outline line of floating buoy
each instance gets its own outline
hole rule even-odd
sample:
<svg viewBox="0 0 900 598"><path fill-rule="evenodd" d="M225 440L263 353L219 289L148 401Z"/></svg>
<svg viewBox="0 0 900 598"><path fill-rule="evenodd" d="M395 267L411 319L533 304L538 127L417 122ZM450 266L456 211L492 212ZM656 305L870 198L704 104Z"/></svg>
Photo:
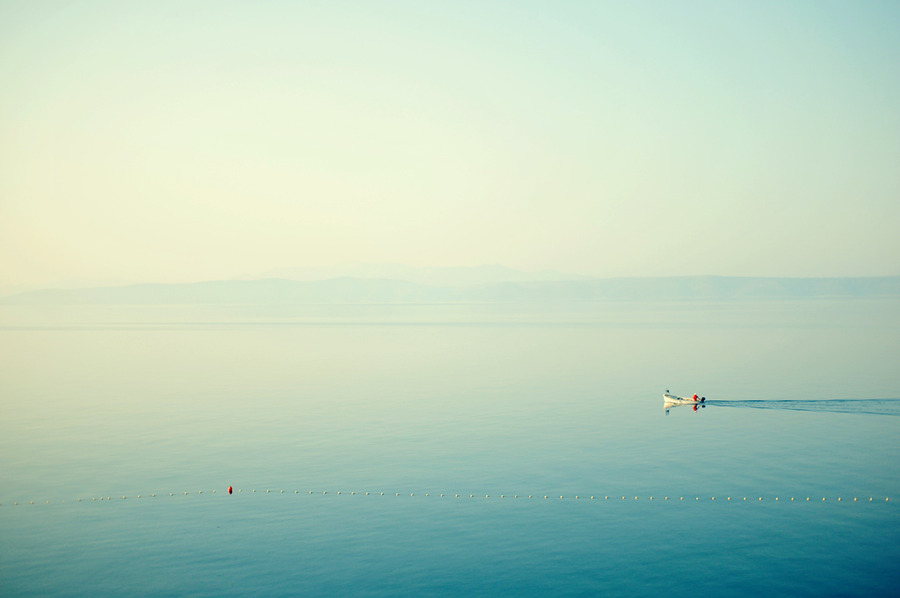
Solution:
<svg viewBox="0 0 900 598"><path fill-rule="evenodd" d="M91 497L91 502L102 501L108 502L113 500L111 496L100 496L98 497ZM467 498L474 499L480 499L482 495L469 494ZM494 495L494 498L506 499L510 497L505 494ZM232 486L228 486L227 491L227 495L234 495L234 490ZM583 499L582 495L577 494L568 498L578 500ZM878 498L878 502L891 502L890 497L884 497L884 499ZM837 502L844 502L843 497L839 496L831 499ZM148 495L142 494L137 494L136 499L146 499ZM804 501L809 502L815 500L819 500L807 495ZM790 497L784 499L793 502L797 500L803 500L796 497ZM849 497L847 501L858 502L861 500L858 496L851 499ZM695 496L695 503L706 499L700 496ZM765 497L758 496L756 502L764 502ZM781 496L775 496L773 500L776 502L781 502ZM869 497L867 502L876 502L876 497ZM189 496L193 492L183 491L182 496ZM492 495L488 494L484 494L483 499L491 499ZM710 496L709 501L717 501L717 496ZM623 495L620 500L624 501L629 500L628 496ZM821 497L821 502L826 502L830 499L827 497ZM157 498L157 493L152 493L148 496L152 498ZM122 495L120 500L128 500L128 495ZM559 495L559 500L566 500L566 495ZM275 491L266 488L265 493L270 494ZM176 493L170 491L167 496L174 497ZM401 492L394 492L395 497L401 497ZM670 501L670 496L664 496L663 501ZM333 495L341 495L343 491L335 491ZM641 496L633 496L634 501L640 500ZM744 502L749 501L747 496L740 498ZM285 490L283 489L276 492L279 494L285 494ZM324 490L321 495L328 495L330 491ZM609 495L604 495L602 500L609 500ZM649 495L648 499L652 501L657 497ZM75 502L83 502L84 498L77 498ZM19 501L13 501L13 506L19 506ZM196 494L201 495L205 492L199 489ZM348 494L355 496L358 492L352 491ZM415 497L417 493L409 493L409 497ZM424 493L424 497L430 497L432 493ZM49 504L52 502L48 498L43 504ZM251 489L250 493L257 493L257 489ZM292 494L299 494L300 490L294 490ZM313 496L314 490L309 490L308 494ZM682 496L677 500L684 501L686 497ZM66 501L54 501L54 504L63 503ZM513 498L518 499L521 495L515 494ZM454 494L454 498L460 498L460 494ZM527 495L527 499L532 499L534 495ZM543 495L543 499L549 499L549 495ZM732 501L732 497L728 496L725 500ZM366 491L364 496L370 496L370 492ZM589 500L595 500L596 497L592 495ZM31 500L28 504L34 505L35 501ZM210 493L215 494L217 489L213 489ZM384 496L386 492L380 492L379 495ZM442 493L438 495L442 498L446 495ZM237 492L242 494L242 489L238 489Z"/></svg>

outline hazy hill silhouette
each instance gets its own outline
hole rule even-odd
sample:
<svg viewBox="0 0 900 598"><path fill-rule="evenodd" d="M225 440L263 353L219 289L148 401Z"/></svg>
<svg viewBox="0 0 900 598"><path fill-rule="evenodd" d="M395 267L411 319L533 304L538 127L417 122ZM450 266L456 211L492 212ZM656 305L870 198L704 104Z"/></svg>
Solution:
<svg viewBox="0 0 900 598"><path fill-rule="evenodd" d="M592 279L584 280L500 282L462 286L439 286L399 280L373 279L343 277L317 281L299 281L278 279L215 281L180 284L147 284L79 289L52 289L33 291L0 298L0 304L17 305L112 304L145 305L176 304L258 304L488 302L561 301L607 301L705 300L710 301L838 298L900 297L900 277L844 278L770 278L701 276L695 277Z"/></svg>

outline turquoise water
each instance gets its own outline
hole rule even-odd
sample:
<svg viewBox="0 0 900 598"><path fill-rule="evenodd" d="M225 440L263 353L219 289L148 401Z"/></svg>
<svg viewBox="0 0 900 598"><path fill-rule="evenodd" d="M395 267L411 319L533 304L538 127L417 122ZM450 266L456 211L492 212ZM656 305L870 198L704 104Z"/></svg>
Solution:
<svg viewBox="0 0 900 598"><path fill-rule="evenodd" d="M295 308L91 308L0 311L0 591L4 595L273 595L343 593L358 595L434 594L693 595L893 595L900 586L900 416L900 305L897 301L809 302L732 304L619 304L560 306L314 306ZM707 407L662 409L664 390L709 397Z"/></svg>

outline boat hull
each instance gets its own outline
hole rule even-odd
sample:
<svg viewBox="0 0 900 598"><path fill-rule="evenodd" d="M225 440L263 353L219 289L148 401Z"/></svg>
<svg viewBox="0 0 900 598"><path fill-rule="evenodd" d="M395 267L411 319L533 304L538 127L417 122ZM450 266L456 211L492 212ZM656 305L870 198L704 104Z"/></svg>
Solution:
<svg viewBox="0 0 900 598"><path fill-rule="evenodd" d="M674 395L668 394L663 395L665 405L666 404L676 405L691 404L699 404L705 401L702 399L698 399L696 400L692 398L680 397Z"/></svg>

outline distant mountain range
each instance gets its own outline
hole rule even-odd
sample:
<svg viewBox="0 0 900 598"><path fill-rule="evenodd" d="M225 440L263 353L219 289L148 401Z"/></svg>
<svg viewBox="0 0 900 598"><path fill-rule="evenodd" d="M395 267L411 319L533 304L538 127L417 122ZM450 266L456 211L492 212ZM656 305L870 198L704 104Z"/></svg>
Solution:
<svg viewBox="0 0 900 598"><path fill-rule="evenodd" d="M182 284L146 284L78 289L52 289L33 291L0 298L0 305L155 305L252 304L424 303L455 302L531 302L697 300L718 301L743 300L781 300L823 298L900 297L900 277L840 278L771 278L707 276L685 277L499 281L463 284L464 280L476 280L488 271L458 272L454 284L432 285L405 280L343 277L323 280L300 281L277 278L202 282Z"/></svg>
<svg viewBox="0 0 900 598"><path fill-rule="evenodd" d="M593 277L548 270L533 273L525 272L499 265L484 265L472 267L415 267L402 264L382 263L347 263L336 266L318 267L288 268L268 271L256 276L240 277L245 280L256 280L273 278L300 281L322 281L340 278L355 278L359 279L405 281L429 286L448 287L456 288L507 282L535 282L591 280Z"/></svg>

